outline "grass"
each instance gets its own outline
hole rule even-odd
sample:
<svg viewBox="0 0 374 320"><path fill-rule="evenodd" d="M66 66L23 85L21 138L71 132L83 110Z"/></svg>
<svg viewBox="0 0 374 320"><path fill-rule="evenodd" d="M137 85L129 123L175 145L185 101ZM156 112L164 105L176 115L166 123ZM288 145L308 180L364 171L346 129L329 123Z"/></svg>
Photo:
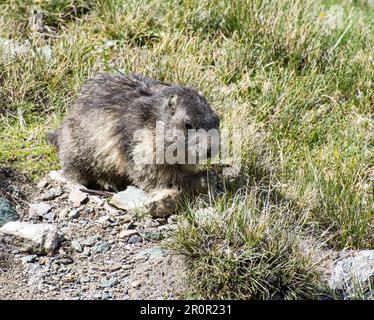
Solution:
<svg viewBox="0 0 374 320"><path fill-rule="evenodd" d="M166 1L122 1L116 0L88 1L12 1L0 2L0 37L22 44L27 43L31 50L14 55L0 52L0 166L9 166L20 170L36 180L52 168L59 167L55 153L45 140L44 133L59 124L82 82L99 71L137 72L159 79L194 86L203 92L222 118L222 128L250 128L243 140L244 149L240 160L243 181L206 204L189 204L174 245L177 251L185 255L191 267L190 280L199 282L196 294L205 297L268 298L273 297L298 298L314 296L318 281L315 263L299 249L304 238L312 237L317 244L322 243L332 249L352 248L356 249L373 248L374 147L373 94L374 11L370 1L246 1L206 0ZM207 227L197 223L195 213L203 205L213 206L216 216ZM43 13L43 29L30 27L28 20L35 10ZM49 45L53 54L47 59L36 49ZM265 196L273 199L268 207Z"/></svg>

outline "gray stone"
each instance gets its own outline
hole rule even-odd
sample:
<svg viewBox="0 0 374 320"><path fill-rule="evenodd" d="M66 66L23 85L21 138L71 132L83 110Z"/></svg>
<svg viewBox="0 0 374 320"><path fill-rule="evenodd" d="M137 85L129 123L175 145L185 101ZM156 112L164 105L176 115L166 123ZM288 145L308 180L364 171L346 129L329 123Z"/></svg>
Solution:
<svg viewBox="0 0 374 320"><path fill-rule="evenodd" d="M52 200L62 195L63 193L62 189L60 188L51 188L41 196L41 200Z"/></svg>
<svg viewBox="0 0 374 320"><path fill-rule="evenodd" d="M7 222L14 221L18 220L20 217L19 215L8 200L2 197L0 197L0 227L7 223Z"/></svg>
<svg viewBox="0 0 374 320"><path fill-rule="evenodd" d="M111 247L110 243L106 241L102 241L102 242L98 244L93 247L93 250L98 253L105 253L109 251Z"/></svg>
<svg viewBox="0 0 374 320"><path fill-rule="evenodd" d="M39 189L43 189L47 187L49 184L48 180L45 178L41 180L40 180L37 185L37 186Z"/></svg>
<svg viewBox="0 0 374 320"><path fill-rule="evenodd" d="M119 235L119 238L123 239L126 238L130 237L139 233L135 230L122 230Z"/></svg>
<svg viewBox="0 0 374 320"><path fill-rule="evenodd" d="M32 204L30 205L29 210L29 216L30 218L37 217L42 217L51 211L52 207L52 206L44 202L38 202L40 203Z"/></svg>
<svg viewBox="0 0 374 320"><path fill-rule="evenodd" d="M22 257L21 260L23 264L31 263L35 261L37 256L35 255L29 255Z"/></svg>
<svg viewBox="0 0 374 320"><path fill-rule="evenodd" d="M145 228L139 232L141 236L145 238L145 239L154 240L159 240L163 238L163 233L159 230L155 228Z"/></svg>
<svg viewBox="0 0 374 320"><path fill-rule="evenodd" d="M88 201L88 197L87 194L77 189L73 189L70 193L69 196L69 200L73 203L74 207L78 208L79 207L83 204Z"/></svg>
<svg viewBox="0 0 374 320"><path fill-rule="evenodd" d="M173 224L177 223L178 219L178 215L171 215L167 220L168 224Z"/></svg>
<svg viewBox="0 0 374 320"><path fill-rule="evenodd" d="M72 210L68 213L68 218L72 220L73 219L77 219L79 216L79 211L74 209Z"/></svg>
<svg viewBox="0 0 374 320"><path fill-rule="evenodd" d="M128 241L129 244L134 244L141 243L142 241L142 237L138 235L134 235L130 237Z"/></svg>
<svg viewBox="0 0 374 320"><path fill-rule="evenodd" d="M141 286L142 282L140 281L135 281L131 283L131 287L135 288L139 288Z"/></svg>
<svg viewBox="0 0 374 320"><path fill-rule="evenodd" d="M149 228L156 227L160 226L160 222L157 222L159 221L152 219L148 219L150 220L145 221L144 226Z"/></svg>
<svg viewBox="0 0 374 320"><path fill-rule="evenodd" d="M18 221L14 222L7 222L4 226L0 228L0 233L6 234L15 237L13 244L18 246L21 251L40 253L46 253L53 252L57 248L58 242L58 231L57 226L50 224L43 223L39 224L34 224L23 222Z"/></svg>
<svg viewBox="0 0 374 320"><path fill-rule="evenodd" d="M80 241L83 246L88 246L88 247L92 246L99 240L98 236L92 236L90 237L89 237Z"/></svg>
<svg viewBox="0 0 374 320"><path fill-rule="evenodd" d="M102 295L101 299L104 300L108 300L112 298L112 296L108 293L110 292L103 292Z"/></svg>
<svg viewBox="0 0 374 320"><path fill-rule="evenodd" d="M124 214L126 215L121 215L119 218L119 219L121 222L122 223L130 223L132 220L132 216L128 214Z"/></svg>
<svg viewBox="0 0 374 320"><path fill-rule="evenodd" d="M30 52L31 48L29 43L28 42L20 43L15 42L15 41L0 37L0 48L3 54L9 58L14 57L21 54L26 54Z"/></svg>
<svg viewBox="0 0 374 320"><path fill-rule="evenodd" d="M122 191L114 195L110 201L110 204L120 209L127 210L132 210L144 208L151 200L150 196L142 190L132 186L130 186L124 191Z"/></svg>
<svg viewBox="0 0 374 320"><path fill-rule="evenodd" d="M61 210L58 215L59 219L62 220L68 215L69 211L69 209L67 208L65 208Z"/></svg>
<svg viewBox="0 0 374 320"><path fill-rule="evenodd" d="M47 222L52 223L54 221L55 215L53 212L50 212L46 214L45 213L44 218Z"/></svg>
<svg viewBox="0 0 374 320"><path fill-rule="evenodd" d="M91 248L87 247L84 247L82 255L83 254L85 256L89 257L91 254Z"/></svg>
<svg viewBox="0 0 374 320"><path fill-rule="evenodd" d="M77 240L73 240L72 242L71 240L71 245L76 252L81 253L83 252L83 247L81 243Z"/></svg>
<svg viewBox="0 0 374 320"><path fill-rule="evenodd" d="M24 198L25 196L21 190L17 186L11 185L7 187L8 191L13 195L19 198Z"/></svg>
<svg viewBox="0 0 374 320"><path fill-rule="evenodd" d="M113 278L108 280L104 279L102 280L100 284L100 287L105 288L111 288L118 284L120 282L115 278Z"/></svg>
<svg viewBox="0 0 374 320"><path fill-rule="evenodd" d="M354 298L359 293L370 294L370 287L373 291L374 281L374 250L364 250L354 253L350 256L339 260L335 263L328 281L328 285L332 290L337 291L343 294L344 298Z"/></svg>
<svg viewBox="0 0 374 320"><path fill-rule="evenodd" d="M155 247L151 248L145 249L136 254L136 258L138 259L143 257L147 257L151 260L163 258L167 256L168 254L166 250L159 247Z"/></svg>

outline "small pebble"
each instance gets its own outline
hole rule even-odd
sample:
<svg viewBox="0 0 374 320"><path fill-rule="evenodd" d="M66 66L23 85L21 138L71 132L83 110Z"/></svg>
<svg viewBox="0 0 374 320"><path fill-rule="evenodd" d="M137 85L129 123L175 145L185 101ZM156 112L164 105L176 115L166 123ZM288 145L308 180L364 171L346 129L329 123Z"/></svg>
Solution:
<svg viewBox="0 0 374 320"><path fill-rule="evenodd" d="M72 210L68 213L68 218L72 220L73 219L75 219L79 217L79 213L78 210L74 210L76 209Z"/></svg>
<svg viewBox="0 0 374 320"><path fill-rule="evenodd" d="M71 240L71 244L73 248L76 252L81 253L83 252L83 247L81 243L77 240L73 240L72 242Z"/></svg>
<svg viewBox="0 0 374 320"><path fill-rule="evenodd" d="M142 242L142 237L138 235L134 235L130 237L128 241L129 244L136 244Z"/></svg>
<svg viewBox="0 0 374 320"><path fill-rule="evenodd" d="M103 288L111 288L118 284L118 280L115 278L114 278L107 280L105 279L101 281L100 286Z"/></svg>

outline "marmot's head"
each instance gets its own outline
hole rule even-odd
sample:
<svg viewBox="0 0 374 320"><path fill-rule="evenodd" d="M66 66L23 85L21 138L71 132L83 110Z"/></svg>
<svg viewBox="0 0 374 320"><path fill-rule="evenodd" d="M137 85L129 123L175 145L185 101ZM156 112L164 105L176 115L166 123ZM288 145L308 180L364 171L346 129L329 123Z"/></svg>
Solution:
<svg viewBox="0 0 374 320"><path fill-rule="evenodd" d="M166 95L166 104L164 110L165 131L165 154L166 162L168 162L167 158L168 154L174 163L193 164L199 163L217 155L219 151L219 116L212 110L204 96L192 88L179 87L173 87L163 92L164 98Z"/></svg>

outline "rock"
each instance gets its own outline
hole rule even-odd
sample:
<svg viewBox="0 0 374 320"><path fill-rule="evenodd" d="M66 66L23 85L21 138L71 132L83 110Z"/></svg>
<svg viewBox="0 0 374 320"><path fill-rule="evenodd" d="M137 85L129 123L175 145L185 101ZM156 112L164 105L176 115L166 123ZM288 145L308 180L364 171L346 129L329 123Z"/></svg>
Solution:
<svg viewBox="0 0 374 320"><path fill-rule="evenodd" d="M83 247L81 243L77 240L73 240L72 242L71 240L71 245L76 252L81 253L83 252Z"/></svg>
<svg viewBox="0 0 374 320"><path fill-rule="evenodd" d="M66 255L62 255L64 256L59 257L58 262L63 265L68 265L73 263L74 261L72 257Z"/></svg>
<svg viewBox="0 0 374 320"><path fill-rule="evenodd" d="M38 202L40 203L32 204L30 205L29 210L29 216L30 218L39 217L43 217L52 210L52 206L44 202Z"/></svg>
<svg viewBox="0 0 374 320"><path fill-rule="evenodd" d="M66 183L67 181L65 177L63 176L62 171L62 170L58 171L51 171L49 174L50 179L61 183Z"/></svg>
<svg viewBox="0 0 374 320"><path fill-rule="evenodd" d="M52 212L50 212L44 215L44 218L47 222L52 223L54 220L55 214Z"/></svg>
<svg viewBox="0 0 374 320"><path fill-rule="evenodd" d="M142 190L132 186L130 186L124 191L122 191L114 195L110 201L110 204L120 209L127 210L132 210L144 208L151 201L151 197L146 193Z"/></svg>
<svg viewBox="0 0 374 320"><path fill-rule="evenodd" d="M18 220L20 217L19 215L8 200L2 197L0 197L0 227L9 222Z"/></svg>
<svg viewBox="0 0 374 320"><path fill-rule="evenodd" d="M141 281L135 281L131 283L131 287L136 288L140 287L141 285Z"/></svg>
<svg viewBox="0 0 374 320"><path fill-rule="evenodd" d="M122 223L130 223L132 220L132 216L128 214L126 214L121 216L120 215L119 219L121 222Z"/></svg>
<svg viewBox="0 0 374 320"><path fill-rule="evenodd" d="M119 270L123 267L122 266L121 264L114 264L110 266L109 265L108 269L110 272L114 272Z"/></svg>
<svg viewBox="0 0 374 320"><path fill-rule="evenodd" d="M98 221L100 224L104 224L108 222L109 222L110 218L109 216L102 216L100 217L99 217Z"/></svg>
<svg viewBox="0 0 374 320"><path fill-rule="evenodd" d="M77 210L71 210L68 214L68 218L72 220L75 219L77 219L79 216L79 211Z"/></svg>
<svg viewBox="0 0 374 320"><path fill-rule="evenodd" d="M67 208L65 208L61 210L59 214L59 219L61 220L65 219L69 212L69 209Z"/></svg>
<svg viewBox="0 0 374 320"><path fill-rule="evenodd" d="M148 228L156 227L160 226L160 222L159 222L156 220L151 219L146 221L145 220L144 226Z"/></svg>
<svg viewBox="0 0 374 320"><path fill-rule="evenodd" d="M90 237L89 237L80 241L83 246L87 246L90 247L94 245L99 239L98 236L92 236Z"/></svg>
<svg viewBox="0 0 374 320"><path fill-rule="evenodd" d="M43 189L47 187L49 185L49 181L45 178L41 180L37 183L37 187L40 189Z"/></svg>
<svg viewBox="0 0 374 320"><path fill-rule="evenodd" d="M160 230L153 228L147 228L149 229L144 229L143 232L139 233L146 239L153 240L161 240L163 238L163 234Z"/></svg>
<svg viewBox="0 0 374 320"><path fill-rule="evenodd" d="M62 195L63 193L62 189L60 188L51 188L41 196L41 200L52 200Z"/></svg>
<svg viewBox="0 0 374 320"><path fill-rule="evenodd" d="M103 292L101 298L103 300L108 300L112 298L112 296L107 292Z"/></svg>
<svg viewBox="0 0 374 320"><path fill-rule="evenodd" d="M178 219L178 215L170 215L172 216L168 217L167 222L169 224L173 224L177 223Z"/></svg>
<svg viewBox="0 0 374 320"><path fill-rule="evenodd" d="M130 237L128 241L129 244L134 244L141 243L142 241L142 237L138 235L134 235Z"/></svg>
<svg viewBox="0 0 374 320"><path fill-rule="evenodd" d="M42 223L38 224L34 224L23 222L15 221L17 222L7 222L4 226L0 228L0 233L6 234L14 237L16 241L12 244L19 246L20 251L32 252L37 253L48 253L52 252L57 248L58 242L58 230L56 225Z"/></svg>
<svg viewBox="0 0 374 320"><path fill-rule="evenodd" d="M14 57L21 54L26 54L31 51L30 45L29 43L25 41L24 43L18 43L12 40L7 39L2 37L0 37L0 48L2 53L9 58Z"/></svg>
<svg viewBox="0 0 374 320"><path fill-rule="evenodd" d="M119 234L119 238L122 239L133 236L134 235L138 234L137 230L122 230Z"/></svg>
<svg viewBox="0 0 374 320"><path fill-rule="evenodd" d="M104 202L103 208L111 215L115 216L119 214L119 211L114 207L106 202Z"/></svg>
<svg viewBox="0 0 374 320"><path fill-rule="evenodd" d="M83 254L84 256L88 256L87 257L91 255L91 248L87 247L84 247L82 255Z"/></svg>
<svg viewBox="0 0 374 320"><path fill-rule="evenodd" d="M348 257L341 259L334 263L331 275L328 279L328 284L331 289L342 294L344 298L353 298L358 294L362 293L370 294L370 287L373 291L374 281L374 250L363 250L352 254L350 257Z"/></svg>
<svg viewBox="0 0 374 320"><path fill-rule="evenodd" d="M16 186L12 185L9 185L7 188L7 189L10 193L16 197L24 199L25 197L25 196L21 189Z"/></svg>
<svg viewBox="0 0 374 320"><path fill-rule="evenodd" d="M73 204L75 208L77 208L81 206L83 204L88 201L88 197L87 194L77 189L73 189L70 193L69 195L69 199Z"/></svg>
<svg viewBox="0 0 374 320"><path fill-rule="evenodd" d="M155 247L151 248L145 249L136 254L136 259L141 259L139 258L147 257L151 260L163 258L167 256L168 255L167 251L159 247Z"/></svg>
<svg viewBox="0 0 374 320"><path fill-rule="evenodd" d="M105 288L111 288L118 284L120 282L115 278L114 278L107 280L105 279L101 281L100 286L100 287Z"/></svg>
<svg viewBox="0 0 374 320"><path fill-rule="evenodd" d="M100 253L105 253L109 251L111 247L110 243L106 241L102 241L102 242L96 245L92 248L95 252Z"/></svg>
<svg viewBox="0 0 374 320"><path fill-rule="evenodd" d="M35 255L29 255L22 257L21 260L23 264L31 263L35 261L37 256Z"/></svg>
<svg viewBox="0 0 374 320"><path fill-rule="evenodd" d="M90 199L94 202L95 202L98 207L99 207L103 206L105 202L104 201L101 197L97 196L95 196L91 195L90 197L89 195L89 199Z"/></svg>
<svg viewBox="0 0 374 320"><path fill-rule="evenodd" d="M152 198L147 205L150 214L154 217L158 217L162 218L167 217L174 213L176 211L180 195L177 191L168 189L157 191L157 192Z"/></svg>
<svg viewBox="0 0 374 320"><path fill-rule="evenodd" d="M122 230L127 230L134 229L135 225L131 222L127 223L126 223L122 225Z"/></svg>

